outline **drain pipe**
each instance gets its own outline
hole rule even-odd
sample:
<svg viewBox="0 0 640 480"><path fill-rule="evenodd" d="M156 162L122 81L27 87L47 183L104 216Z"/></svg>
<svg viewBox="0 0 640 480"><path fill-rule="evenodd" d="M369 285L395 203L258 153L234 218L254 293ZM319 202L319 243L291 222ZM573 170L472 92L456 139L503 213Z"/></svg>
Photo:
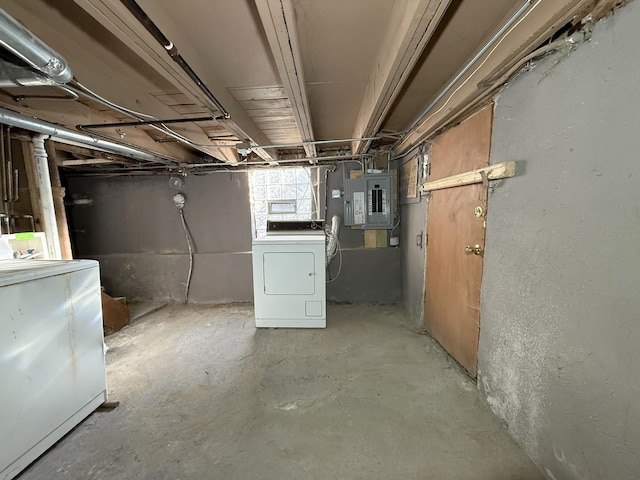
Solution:
<svg viewBox="0 0 640 480"><path fill-rule="evenodd" d="M47 154L50 180L53 198L56 222L61 253L62 260L69 260L73 259L70 237L64 202L65 192L65 188L62 187L60 175L58 168L55 147L53 141L49 139L44 142L45 150Z"/></svg>
<svg viewBox="0 0 640 480"><path fill-rule="evenodd" d="M181 162L176 159L170 159L158 155L154 153L149 153L126 146L107 140L102 140L90 135L73 131L69 129L51 124L38 119L26 116L4 108L0 108L0 123L46 135L61 143L80 144L99 150L120 155L140 161L165 165L166 166L175 167L179 166Z"/></svg>
<svg viewBox="0 0 640 480"><path fill-rule="evenodd" d="M0 9L0 44L19 58L32 68L43 74L46 78L57 84L65 84L72 79L73 74L65 59L60 55L36 37L24 27L5 12L4 10Z"/></svg>
<svg viewBox="0 0 640 480"><path fill-rule="evenodd" d="M41 205L42 219L42 224L46 237L50 259L62 259L53 195L49 171L48 158L44 142L46 135L35 135L32 141L33 147L33 154L37 175L37 186L40 193L39 197Z"/></svg>

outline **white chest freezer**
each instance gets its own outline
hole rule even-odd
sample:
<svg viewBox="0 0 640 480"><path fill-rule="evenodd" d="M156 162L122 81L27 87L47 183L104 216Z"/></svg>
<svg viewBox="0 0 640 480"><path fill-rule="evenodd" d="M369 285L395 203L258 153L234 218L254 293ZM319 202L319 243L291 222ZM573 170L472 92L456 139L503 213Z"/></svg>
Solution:
<svg viewBox="0 0 640 480"><path fill-rule="evenodd" d="M54 261L48 260L1 260L0 268L0 479L9 479L15 476L105 401L107 396L104 356L100 284L98 262L90 260Z"/></svg>
<svg viewBox="0 0 640 480"><path fill-rule="evenodd" d="M326 327L325 236L323 231L310 231L271 235L254 240L252 250L255 318L257 327L306 328L322 328Z"/></svg>

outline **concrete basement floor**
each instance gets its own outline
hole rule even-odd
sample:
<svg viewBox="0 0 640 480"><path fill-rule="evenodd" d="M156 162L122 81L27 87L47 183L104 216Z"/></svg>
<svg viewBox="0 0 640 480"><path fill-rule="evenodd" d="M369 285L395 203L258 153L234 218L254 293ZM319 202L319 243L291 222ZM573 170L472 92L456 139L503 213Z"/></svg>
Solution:
<svg viewBox="0 0 640 480"><path fill-rule="evenodd" d="M255 330L251 305L201 306L174 305L154 313L106 339L110 348L107 357L110 398L122 402L113 412L94 413L21 475L20 480L43 479L242 479L435 479L530 480L543 478L483 403L475 386L429 337L417 334L406 325L399 307L329 305L327 330Z"/></svg>

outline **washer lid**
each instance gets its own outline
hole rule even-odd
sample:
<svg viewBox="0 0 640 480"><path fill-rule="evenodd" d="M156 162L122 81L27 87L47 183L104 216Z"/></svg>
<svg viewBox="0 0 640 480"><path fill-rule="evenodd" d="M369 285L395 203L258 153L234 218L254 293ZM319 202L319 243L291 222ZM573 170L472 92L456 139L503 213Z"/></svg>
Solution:
<svg viewBox="0 0 640 480"><path fill-rule="evenodd" d="M27 281L35 280L90 268L98 267L99 263L95 260L51 260L17 259L13 260L0 260L0 286L5 286Z"/></svg>
<svg viewBox="0 0 640 480"><path fill-rule="evenodd" d="M299 233L295 233L291 233L275 235L268 235L264 237L253 240L253 245L263 245L286 244L325 244L325 237L324 232L317 232Z"/></svg>

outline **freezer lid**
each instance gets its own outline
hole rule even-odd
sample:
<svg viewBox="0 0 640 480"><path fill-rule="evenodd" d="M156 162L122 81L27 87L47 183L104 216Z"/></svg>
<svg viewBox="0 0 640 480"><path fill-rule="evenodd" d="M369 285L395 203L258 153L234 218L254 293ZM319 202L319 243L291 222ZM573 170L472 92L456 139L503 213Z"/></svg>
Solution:
<svg viewBox="0 0 640 480"><path fill-rule="evenodd" d="M27 281L35 280L81 270L98 267L99 263L95 260L37 260L33 259L23 260L18 259L14 260L0 260L0 287Z"/></svg>

